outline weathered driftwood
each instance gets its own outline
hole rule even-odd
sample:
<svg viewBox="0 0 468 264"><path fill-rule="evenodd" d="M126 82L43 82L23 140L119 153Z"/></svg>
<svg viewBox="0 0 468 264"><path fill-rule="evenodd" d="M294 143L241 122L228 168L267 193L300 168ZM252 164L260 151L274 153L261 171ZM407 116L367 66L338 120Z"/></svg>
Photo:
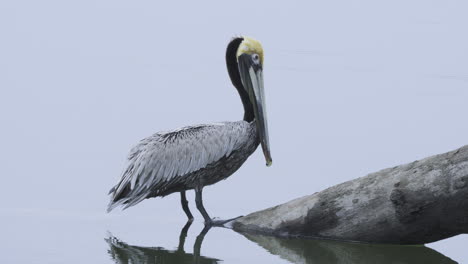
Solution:
<svg viewBox="0 0 468 264"><path fill-rule="evenodd" d="M234 230L241 232L267 234L281 236L296 236L359 242L405 244L424 244L468 232L468 145L457 150L381 171L350 181L332 187L320 192L242 217L231 223Z"/></svg>

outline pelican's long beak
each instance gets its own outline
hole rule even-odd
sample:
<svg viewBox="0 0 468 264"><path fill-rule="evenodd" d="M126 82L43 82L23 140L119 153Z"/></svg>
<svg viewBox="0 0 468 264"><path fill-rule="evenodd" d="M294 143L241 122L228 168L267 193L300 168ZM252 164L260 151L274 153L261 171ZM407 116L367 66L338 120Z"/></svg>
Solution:
<svg viewBox="0 0 468 264"><path fill-rule="evenodd" d="M267 119L266 112L262 66L259 62L255 63L250 54L241 54L238 58L239 71L243 86L247 90L249 97L254 109L254 113L261 144L266 161L266 166L271 166L272 162L269 141Z"/></svg>

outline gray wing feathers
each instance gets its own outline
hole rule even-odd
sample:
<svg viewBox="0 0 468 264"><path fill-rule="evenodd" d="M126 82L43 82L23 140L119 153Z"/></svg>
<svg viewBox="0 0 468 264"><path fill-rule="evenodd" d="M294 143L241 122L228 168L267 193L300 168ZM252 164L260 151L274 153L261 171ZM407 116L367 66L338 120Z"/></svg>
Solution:
<svg viewBox="0 0 468 264"><path fill-rule="evenodd" d="M183 180L183 176L200 169L229 155L235 150L240 148L242 143L250 136L248 132L249 127L247 122L242 121L188 127L164 133L157 133L140 141L129 153L127 166L123 173L120 181L110 192L112 196L108 211L120 204L125 204L125 208L136 204L146 198L151 192L153 186L159 186L173 180Z"/></svg>

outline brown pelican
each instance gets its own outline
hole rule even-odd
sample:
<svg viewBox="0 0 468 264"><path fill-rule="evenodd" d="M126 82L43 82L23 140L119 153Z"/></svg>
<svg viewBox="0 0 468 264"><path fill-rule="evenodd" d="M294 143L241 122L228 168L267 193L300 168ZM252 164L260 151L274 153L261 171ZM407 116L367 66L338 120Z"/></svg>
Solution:
<svg viewBox="0 0 468 264"><path fill-rule="evenodd" d="M145 199L160 196L162 197L180 191L182 207L189 220L193 219L185 194L186 190L194 189L196 206L204 218L206 225L222 225L228 221L214 220L210 218L203 205L202 198L202 190L204 186L211 185L232 175L256 149L261 142L267 166L272 164L269 144L262 69L263 63L263 49L259 41L249 37L236 37L228 45L226 53L226 64L231 81L241 97L244 109L244 118L240 121L191 126L167 132L160 132L142 140L130 151L128 158L128 164L121 177L120 181L110 190L111 200L107 210L110 211L120 204L125 208L135 205Z"/></svg>

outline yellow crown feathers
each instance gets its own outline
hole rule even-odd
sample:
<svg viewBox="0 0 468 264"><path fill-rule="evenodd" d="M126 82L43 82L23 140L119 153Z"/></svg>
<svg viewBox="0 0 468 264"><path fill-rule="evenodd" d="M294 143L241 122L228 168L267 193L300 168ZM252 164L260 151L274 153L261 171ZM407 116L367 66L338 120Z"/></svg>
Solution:
<svg viewBox="0 0 468 264"><path fill-rule="evenodd" d="M237 51L236 57L238 58L240 55L245 54L257 54L259 55L261 64L263 65L263 58L264 60L263 49L261 44L259 41L249 37L243 37L244 40L241 43Z"/></svg>

